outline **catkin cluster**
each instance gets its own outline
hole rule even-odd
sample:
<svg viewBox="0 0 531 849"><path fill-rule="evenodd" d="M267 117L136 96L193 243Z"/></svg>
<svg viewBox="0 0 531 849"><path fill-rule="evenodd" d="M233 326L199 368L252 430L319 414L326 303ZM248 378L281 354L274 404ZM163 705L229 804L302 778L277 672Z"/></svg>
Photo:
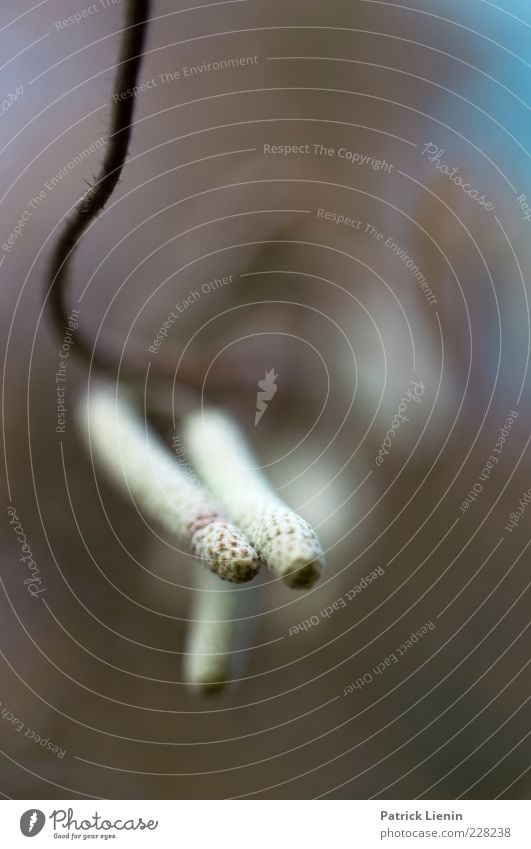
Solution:
<svg viewBox="0 0 531 849"><path fill-rule="evenodd" d="M174 541L199 559L219 578L237 584L253 579L262 561L275 576L294 588L309 587L320 577L323 564L323 553L316 534L307 522L292 510L278 497L257 465L241 430L227 415L212 409L186 417L183 424L184 444L189 458L202 481L191 479L172 452L161 443L157 435L126 396L104 381L98 381L90 389L78 409L78 418L92 457L103 471L143 515L165 528ZM189 624L184 664L185 681L206 693L220 689L233 675L234 646L245 615L246 594L240 589L218 589L207 574L198 574L196 599L192 619Z"/></svg>

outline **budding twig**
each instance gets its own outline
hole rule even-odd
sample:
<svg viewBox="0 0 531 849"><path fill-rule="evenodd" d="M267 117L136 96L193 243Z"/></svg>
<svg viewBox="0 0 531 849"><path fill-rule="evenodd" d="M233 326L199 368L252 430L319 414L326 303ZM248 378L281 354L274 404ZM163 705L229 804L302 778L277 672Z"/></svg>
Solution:
<svg viewBox="0 0 531 849"><path fill-rule="evenodd" d="M272 489L264 475L256 468L257 462L247 445L243 433L234 422L221 412L210 409L188 416L184 422L184 441L189 458L208 487L223 506L229 516L246 534L258 553L273 573L291 587L309 587L318 580L323 564L323 554L317 535L306 521L284 504Z"/></svg>
<svg viewBox="0 0 531 849"><path fill-rule="evenodd" d="M86 402L80 406L80 417L83 430L103 470L124 491L136 500L145 513L165 527L176 540L204 562L210 570L224 580L240 582L252 579L258 571L259 561L255 550L241 531L225 519L219 508L198 483L189 479L175 457L161 444L153 431L139 416L132 405L114 392L109 384L101 381L87 393Z"/></svg>

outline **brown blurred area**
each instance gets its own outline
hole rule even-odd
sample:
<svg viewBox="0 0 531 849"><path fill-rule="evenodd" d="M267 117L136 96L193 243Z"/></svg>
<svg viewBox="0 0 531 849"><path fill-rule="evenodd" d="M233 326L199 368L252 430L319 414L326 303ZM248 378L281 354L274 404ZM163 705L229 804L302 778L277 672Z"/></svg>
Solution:
<svg viewBox="0 0 531 849"><path fill-rule="evenodd" d="M528 188L526 79L519 63L494 41L529 59L529 43L514 34L517 23L491 9L479 21L458 3L421 4L425 15L378 3L256 0L190 9L188 3L155 2L142 80L157 82L136 98L136 124L128 163L115 196L88 234L74 262L71 296L85 334L140 348L154 370L163 357L176 369L189 362L214 386L232 378L215 396L239 418L276 488L319 530L328 567L320 584L304 595L274 583L264 571L250 589L248 655L239 681L216 698L202 699L181 684L180 655L194 591L194 563L94 471L75 426L74 409L89 372L71 356L66 371L66 433L57 433L56 377L62 341L53 335L42 307L47 264L61 221L99 169L101 148L70 169L67 164L106 134L124 2L109 5L62 29L55 24L87 6L51 0L10 24L24 9L12 0L2 5L0 41L7 66L2 71L2 92L25 90L1 118L2 244L34 197L45 193L2 262L4 504L15 506L47 592L33 599L24 584L19 546L4 507L0 609L0 703L25 725L21 732L4 717L0 725L0 791L12 798L224 798L248 795L260 798L418 798L526 798L529 790L529 712L528 513L512 533L503 532L509 515L530 485L527 277L530 227L515 199ZM380 469L373 462L401 398L414 375L426 385L423 399ZM430 141L495 204L495 217L479 207L420 154ZM394 165L388 174L329 155L265 155L264 144L342 147ZM520 394L519 413L492 477L466 515L459 511ZM395 665L346 697L342 690L382 661L430 619L437 626ZM378 566L386 573L318 626L288 638L289 629L331 604ZM186 404L170 382L147 391L169 440ZM253 427L256 383L270 367L279 372L279 391L258 429ZM413 258L437 296L434 310L405 264L382 243L389 237ZM156 356L148 349L172 308L198 289L202 296L179 316ZM256 64L182 77L182 68L234 57L258 57ZM317 216L319 208L361 220L359 231ZM62 759L37 744L28 728L66 751ZM233 283L203 293L203 284L230 275ZM253 382L238 390L238 375L246 369ZM367 233L368 223L385 236L381 241ZM160 80L180 69L180 79Z"/></svg>

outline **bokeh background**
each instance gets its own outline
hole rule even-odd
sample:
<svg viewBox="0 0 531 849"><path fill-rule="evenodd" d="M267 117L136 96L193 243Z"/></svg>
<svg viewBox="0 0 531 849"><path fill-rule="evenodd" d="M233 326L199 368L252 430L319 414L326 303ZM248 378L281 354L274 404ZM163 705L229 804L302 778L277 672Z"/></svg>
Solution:
<svg viewBox="0 0 531 849"><path fill-rule="evenodd" d="M107 130L125 2L4 2L0 14L2 113L0 120L3 482L0 614L0 788L4 797L25 798L418 798L527 798L529 790L529 510L510 531L505 527L531 484L529 457L529 218L522 195L531 198L529 162L530 16L525 0L398 3L354 0L243 0L202 4L155 0L141 78L147 84L135 99L135 124L129 159L116 193L87 235L74 262L70 299L87 337L142 352L146 367L195 368L219 403L238 417L276 489L319 530L328 565L320 583L304 594L291 591L264 573L246 588L248 609L231 687L207 700L183 685L181 662L199 567L92 466L74 420L77 400L93 375L71 355L67 368L65 433L57 432L57 383L62 340L52 332L44 303L48 259L62 221L98 171ZM173 381L148 382L148 399L169 444L190 401ZM425 388L381 467L374 460L411 379ZM15 508L39 571L42 592L32 598L7 507ZM479 496L464 513L460 508L488 461L511 410L519 413ZM257 381L272 367L278 374L278 391L258 427L254 427ZM202 295L180 314L156 356L148 349L171 310L198 289ZM381 676L372 671L427 621L436 626ZM327 619L319 614L378 567L383 574ZM186 75L184 68L250 56L246 65ZM385 244L390 238L426 278L437 302L430 303L405 258ZM449 178L453 168L491 204L488 210ZM309 145L310 154L266 154L263 145ZM340 148L389 164L378 169L340 157ZM290 628L317 615L320 623L291 637ZM360 226L337 224L318 210L353 218ZM202 292L204 283L231 275L232 283ZM7 241L23 214L26 220L13 244ZM344 696L345 687L365 676L366 683ZM431 163L425 146L443 151ZM315 155L313 144L334 152Z"/></svg>

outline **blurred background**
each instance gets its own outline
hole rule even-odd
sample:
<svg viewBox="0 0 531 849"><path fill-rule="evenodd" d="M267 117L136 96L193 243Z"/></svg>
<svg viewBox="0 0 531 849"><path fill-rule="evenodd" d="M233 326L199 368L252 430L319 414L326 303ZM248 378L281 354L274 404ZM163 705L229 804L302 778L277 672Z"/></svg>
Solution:
<svg viewBox="0 0 531 849"><path fill-rule="evenodd" d="M531 486L529 459L529 156L530 24L526 2L415 0L411 3L299 0L153 4L129 158L118 189L75 255L69 297L84 335L100 346L112 339L126 360L133 349L144 357L148 401L170 446L191 401L179 389L179 369L195 369L205 392L237 416L276 490L318 530L328 565L320 583L302 594L277 583L264 571L246 588L248 608L232 684L216 697L204 699L183 685L181 659L200 566L93 468L75 423L76 404L92 375L71 353L58 383L65 341L52 332L44 302L48 259L64 219L98 171L106 141L125 2L48 0L34 5L4 0L0 17L2 112L0 121L3 477L5 513L1 533L0 790L12 798L370 798L526 798L529 790L529 515L525 494ZM255 428L256 385L271 368L278 374L278 392ZM410 401L382 464L375 461L412 380L422 387L420 403ZM426 622L433 625L394 662L388 660ZM179 314L155 353L149 350L172 310ZM155 382L150 375L164 363L171 379ZM57 386L67 412L59 419Z"/></svg>

